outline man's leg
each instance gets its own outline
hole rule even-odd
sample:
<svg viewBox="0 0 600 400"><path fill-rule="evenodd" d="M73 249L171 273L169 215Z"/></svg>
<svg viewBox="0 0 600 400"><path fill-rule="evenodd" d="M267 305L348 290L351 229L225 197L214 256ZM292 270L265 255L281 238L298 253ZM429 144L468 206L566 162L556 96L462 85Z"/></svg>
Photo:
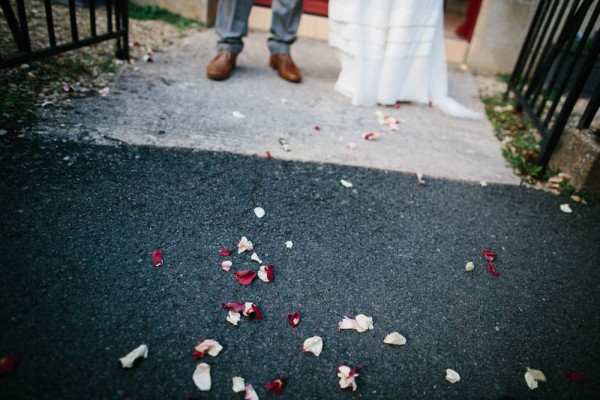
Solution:
<svg viewBox="0 0 600 400"><path fill-rule="evenodd" d="M272 7L271 37L268 40L268 45L271 55L269 65L273 68L277 70L280 77L291 82L297 83L301 81L302 77L300 72L293 62L290 56L290 46L297 40L297 32L302 12L303 0L273 0Z"/></svg>
<svg viewBox="0 0 600 400"><path fill-rule="evenodd" d="M220 38L217 45L218 49L218 53L207 66L207 77L214 80L223 80L228 78L235 67L237 55L242 51L243 47L242 37L247 36L248 26L248 19L253 2L252 0L219 0L217 8L216 25L216 31Z"/></svg>

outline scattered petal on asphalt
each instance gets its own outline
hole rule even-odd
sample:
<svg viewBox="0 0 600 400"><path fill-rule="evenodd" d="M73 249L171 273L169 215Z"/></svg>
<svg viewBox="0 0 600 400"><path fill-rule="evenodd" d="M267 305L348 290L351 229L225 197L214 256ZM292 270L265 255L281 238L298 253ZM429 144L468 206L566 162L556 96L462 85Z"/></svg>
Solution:
<svg viewBox="0 0 600 400"><path fill-rule="evenodd" d="M258 207L254 208L254 210L255 215L259 218L262 218L265 214L265 210L261 207Z"/></svg>
<svg viewBox="0 0 600 400"><path fill-rule="evenodd" d="M398 332L392 332L385 337L384 342L385 343L387 344L400 346L406 344L406 338Z"/></svg>
<svg viewBox="0 0 600 400"><path fill-rule="evenodd" d="M233 383L232 390L237 393L241 392L245 390L245 382L243 378L241 377L233 377L232 380Z"/></svg>
<svg viewBox="0 0 600 400"><path fill-rule="evenodd" d="M227 271L229 271L230 270L232 266L232 262L228 260L221 262L221 266L222 270Z"/></svg>
<svg viewBox="0 0 600 400"><path fill-rule="evenodd" d="M291 326L294 327L298 326L298 325L300 321L300 313L298 312L288 313L288 319Z"/></svg>
<svg viewBox="0 0 600 400"><path fill-rule="evenodd" d="M226 320L230 323L236 326L237 326L241 318L241 314L239 312L235 312L230 310L227 315Z"/></svg>
<svg viewBox="0 0 600 400"><path fill-rule="evenodd" d="M560 210L565 213L571 213L573 212L569 205L565 203L560 205Z"/></svg>
<svg viewBox="0 0 600 400"><path fill-rule="evenodd" d="M496 269L492 262L488 261L486 265L486 269L495 277L499 277L500 274L499 273Z"/></svg>
<svg viewBox="0 0 600 400"><path fill-rule="evenodd" d="M527 371L525 374L525 379L528 386L531 390L536 389L538 386L538 381L546 382L546 378L544 374L539 370L533 369L529 369L531 368L527 367Z"/></svg>
<svg viewBox="0 0 600 400"><path fill-rule="evenodd" d="M358 375L358 371L363 367L359 367L352 369L349 366L342 365L337 368L337 375L340 379L339 384L342 389L346 388L351 387L353 391L356 391L357 385L355 379Z"/></svg>
<svg viewBox="0 0 600 400"><path fill-rule="evenodd" d="M124 357L120 358L119 361L121 364L122 368L132 368L134 365L136 360L141 357L143 358L147 358L148 352L148 348L146 345L142 344Z"/></svg>
<svg viewBox="0 0 600 400"><path fill-rule="evenodd" d="M451 383L455 383L461 380L460 375L455 371L451 369L446 369L446 380Z"/></svg>
<svg viewBox="0 0 600 400"><path fill-rule="evenodd" d="M272 380L265 385L267 391L269 391L276 394L282 394L282 389L287 379L286 377L280 377Z"/></svg>
<svg viewBox="0 0 600 400"><path fill-rule="evenodd" d="M274 277L274 266L272 265L268 265L264 266L261 266L259 271L258 274L259 279L260 279L265 282L269 283L273 281Z"/></svg>
<svg viewBox="0 0 600 400"><path fill-rule="evenodd" d="M253 243L250 241L244 236L243 236L238 244L238 254L242 253L246 251L252 251L253 249Z"/></svg>
<svg viewBox="0 0 600 400"><path fill-rule="evenodd" d="M317 336L315 336L305 340L303 345L302 352L308 352L312 353L317 356L321 354L323 346L323 342L321 337Z"/></svg>
<svg viewBox="0 0 600 400"><path fill-rule="evenodd" d="M423 174L421 172L417 172L416 174L417 178L417 183L420 185L425 185L426 183L424 179L423 181Z"/></svg>
<svg viewBox="0 0 600 400"><path fill-rule="evenodd" d="M320 131L321 129L319 125L315 125L314 128L316 131Z"/></svg>
<svg viewBox="0 0 600 400"><path fill-rule="evenodd" d="M152 255L152 262L153 266L157 267L162 265L163 263L163 259L162 254L160 250L155 250Z"/></svg>
<svg viewBox="0 0 600 400"><path fill-rule="evenodd" d="M338 329L351 329L355 330L359 332L364 332L373 329L373 319L362 314L356 315L356 319L352 319L346 316L345 316L343 320L338 323Z"/></svg>
<svg viewBox="0 0 600 400"><path fill-rule="evenodd" d="M250 285L257 275L255 271L249 270L245 270L241 271L238 271L234 272L234 276L237 282L245 286Z"/></svg>
<svg viewBox="0 0 600 400"><path fill-rule="evenodd" d="M193 380L197 387L202 391L209 391L211 387L210 366L205 363L201 363L197 365L197 366L193 374Z"/></svg>
<svg viewBox="0 0 600 400"><path fill-rule="evenodd" d="M241 119L245 118L245 115L238 111L233 111L232 114L233 117Z"/></svg>
<svg viewBox="0 0 600 400"><path fill-rule="evenodd" d="M378 139L381 135L381 133L379 132L367 132L363 134L362 133L362 138L368 141L374 141Z"/></svg>
<svg viewBox="0 0 600 400"><path fill-rule="evenodd" d="M285 244L288 249L291 249L293 246L293 242L291 241L286 241L286 243Z"/></svg>
<svg viewBox="0 0 600 400"><path fill-rule="evenodd" d="M14 356L7 356L0 359L0 377L4 375L13 374L16 369L18 359Z"/></svg>
<svg viewBox="0 0 600 400"><path fill-rule="evenodd" d="M493 252L488 250L484 250L483 253L483 254L487 261L492 262L496 260L497 256L497 254Z"/></svg>
<svg viewBox="0 0 600 400"><path fill-rule="evenodd" d="M98 89L98 93L103 97L105 97L110 93L110 89L109 87L105 87L99 90Z"/></svg>
<svg viewBox="0 0 600 400"><path fill-rule="evenodd" d="M475 267L474 263L472 262L467 262L465 266L465 270L468 272L473 270Z"/></svg>
<svg viewBox="0 0 600 400"><path fill-rule="evenodd" d="M488 183L486 181L482 180L480 182L480 186L483 187L487 187L488 185Z"/></svg>
<svg viewBox="0 0 600 400"><path fill-rule="evenodd" d="M586 376L584 373L576 371L568 371L567 370L566 375L571 381L583 383L584 382L587 380Z"/></svg>
<svg viewBox="0 0 600 400"><path fill-rule="evenodd" d="M265 153L266 153L266 157L267 159L271 159L273 158L270 152L270 151L267 150Z"/></svg>
<svg viewBox="0 0 600 400"><path fill-rule="evenodd" d="M262 263L262 261L259 257L256 252L254 252L251 257L251 260L256 262L258 263Z"/></svg>
<svg viewBox="0 0 600 400"><path fill-rule="evenodd" d="M238 302L232 302L228 303L222 303L222 307L238 313L244 311L245 309L245 304Z"/></svg>
<svg viewBox="0 0 600 400"><path fill-rule="evenodd" d="M244 400L259 400L259 398L256 392L251 384L248 384L245 388L245 395Z"/></svg>
<svg viewBox="0 0 600 400"><path fill-rule="evenodd" d="M252 318L250 317L256 316L257 319L262 320L263 320L263 316L259 309L255 304L250 302L246 302L245 304L245 308L243 312L243 314L247 317Z"/></svg>
<svg viewBox="0 0 600 400"><path fill-rule="evenodd" d="M203 357L204 355L208 354L212 356L216 356L220 353L223 348L216 340L209 339L205 340L200 340L194 349L193 355L193 359L196 360Z"/></svg>
<svg viewBox="0 0 600 400"><path fill-rule="evenodd" d="M234 251L225 248L221 248L220 250L219 248L219 254L222 256L230 256L233 252Z"/></svg>
<svg viewBox="0 0 600 400"><path fill-rule="evenodd" d="M346 188L352 188L353 186L354 185L350 182L342 179L341 181L340 179L340 183Z"/></svg>

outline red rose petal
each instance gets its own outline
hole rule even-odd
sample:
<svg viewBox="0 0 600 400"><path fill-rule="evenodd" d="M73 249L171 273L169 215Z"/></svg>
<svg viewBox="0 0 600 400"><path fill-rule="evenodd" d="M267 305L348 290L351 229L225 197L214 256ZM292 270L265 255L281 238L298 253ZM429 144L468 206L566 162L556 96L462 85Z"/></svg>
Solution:
<svg viewBox="0 0 600 400"><path fill-rule="evenodd" d="M486 265L486 269L495 277L499 277L500 274L499 273L496 269L492 263L493 262L488 262Z"/></svg>
<svg viewBox="0 0 600 400"><path fill-rule="evenodd" d="M300 313L298 312L288 313L288 319L291 326L294 327L298 326L298 325L300 321Z"/></svg>
<svg viewBox="0 0 600 400"><path fill-rule="evenodd" d="M493 252L488 250L484 250L483 253L483 254L487 261L492 262L496 260L497 256L497 254Z"/></svg>
<svg viewBox="0 0 600 400"><path fill-rule="evenodd" d="M319 125L315 125L314 129L317 131L321 131L319 130L321 129Z"/></svg>
<svg viewBox="0 0 600 400"><path fill-rule="evenodd" d="M157 250L153 252L152 257L152 264L156 267L161 266L163 263L163 259L162 254L160 250Z"/></svg>
<svg viewBox="0 0 600 400"><path fill-rule="evenodd" d="M229 309L234 312L240 313L240 312L244 311L245 307L245 304L238 302L232 302L228 303L222 303L222 307L225 308Z"/></svg>
<svg viewBox="0 0 600 400"><path fill-rule="evenodd" d="M201 352L194 350L192 357L193 357L193 360L196 360L203 357L208 351L208 350Z"/></svg>
<svg viewBox="0 0 600 400"><path fill-rule="evenodd" d="M581 383L586 381L587 379L586 375L584 373L576 371L567 371L566 374L567 377L571 380L575 382L579 382Z"/></svg>
<svg viewBox="0 0 600 400"><path fill-rule="evenodd" d="M274 278L274 265L266 265L264 268L265 274L266 272L267 280L270 282L272 282Z"/></svg>
<svg viewBox="0 0 600 400"><path fill-rule="evenodd" d="M285 377L280 377L272 380L268 383L265 386L267 390L276 394L282 394L282 388L287 378Z"/></svg>
<svg viewBox="0 0 600 400"><path fill-rule="evenodd" d="M235 280L236 278L237 282L245 286L250 285L257 275L255 271L249 270L242 270L244 271L240 271L234 272Z"/></svg>
<svg viewBox="0 0 600 400"><path fill-rule="evenodd" d="M223 248L219 249L219 254L222 256L230 256L233 252L233 251L226 248Z"/></svg>
<svg viewBox="0 0 600 400"><path fill-rule="evenodd" d="M271 159L273 158L270 152L270 151L267 150L266 153L266 157L267 159Z"/></svg>
<svg viewBox="0 0 600 400"><path fill-rule="evenodd" d="M14 373L17 363L17 358L14 356L8 356L0 359L0 376L1 376Z"/></svg>
<svg viewBox="0 0 600 400"><path fill-rule="evenodd" d="M252 315L255 315L257 319L262 320L263 320L263 316L259 309L256 305L252 303L250 308L251 309L246 311L246 315L249 317L252 317Z"/></svg>

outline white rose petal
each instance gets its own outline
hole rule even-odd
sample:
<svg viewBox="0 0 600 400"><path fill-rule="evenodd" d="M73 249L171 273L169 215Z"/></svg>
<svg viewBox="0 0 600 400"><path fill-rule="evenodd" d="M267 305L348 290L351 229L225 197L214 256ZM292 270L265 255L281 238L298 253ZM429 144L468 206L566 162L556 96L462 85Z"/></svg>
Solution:
<svg viewBox="0 0 600 400"><path fill-rule="evenodd" d="M560 210L565 213L571 213L573 212L569 205L565 203L560 205Z"/></svg>
<svg viewBox="0 0 600 400"><path fill-rule="evenodd" d="M474 263L472 262L467 262L465 266L465 270L468 272L473 270L475 267Z"/></svg>
<svg viewBox="0 0 600 400"><path fill-rule="evenodd" d="M323 346L323 342L321 337L317 336L315 336L305 340L303 345L302 352L310 352L318 356L321 354Z"/></svg>
<svg viewBox="0 0 600 400"><path fill-rule="evenodd" d="M251 260L256 262L258 263L262 263L261 259L259 257L256 252L254 252L251 257Z"/></svg>
<svg viewBox="0 0 600 400"><path fill-rule="evenodd" d="M342 389L346 388L351 387L353 391L356 391L357 386L355 378L359 375L349 367L344 365L343 365L338 368L338 373L337 375L340 379L339 384Z"/></svg>
<svg viewBox="0 0 600 400"><path fill-rule="evenodd" d="M122 368L129 368L133 367L135 360L140 357L147 358L148 352L148 347L143 344L138 347L132 351L124 357L120 358L119 360L121 364Z"/></svg>
<svg viewBox="0 0 600 400"><path fill-rule="evenodd" d="M251 251L253 250L253 246L252 242L248 240L245 236L243 236L238 244L238 254L242 253L246 251Z"/></svg>
<svg viewBox="0 0 600 400"><path fill-rule="evenodd" d="M455 383L459 381L461 379L459 374L455 371L451 369L446 369L446 380L451 383Z"/></svg>
<svg viewBox="0 0 600 400"><path fill-rule="evenodd" d="M233 384L232 388L234 392L238 393L244 391L245 389L245 382L243 378L241 377L234 377L232 378Z"/></svg>
<svg viewBox="0 0 600 400"><path fill-rule="evenodd" d="M405 345L407 341L405 337L398 332L392 332L385 337L384 342L384 343L394 345Z"/></svg>
<svg viewBox="0 0 600 400"><path fill-rule="evenodd" d="M528 386L531 390L536 389L538 386L538 381L546 382L546 378L542 371L534 369L529 369L531 368L527 367L527 371L525 375L525 379Z"/></svg>
<svg viewBox="0 0 600 400"><path fill-rule="evenodd" d="M340 183L345 187L348 188L352 188L354 185L350 182L342 179L341 181L340 179Z"/></svg>
<svg viewBox="0 0 600 400"><path fill-rule="evenodd" d="M241 318L241 314L230 310L227 315L226 320L232 324L237 326L237 325Z"/></svg>
<svg viewBox="0 0 600 400"><path fill-rule="evenodd" d="M193 380L197 387L202 391L209 391L211 387L210 366L205 363L201 363L197 365L197 366L193 374Z"/></svg>
<svg viewBox="0 0 600 400"><path fill-rule="evenodd" d="M258 207L254 208L254 210L255 215L259 218L262 218L265 214L265 210L261 207Z"/></svg>
<svg viewBox="0 0 600 400"><path fill-rule="evenodd" d="M240 119L245 118L245 115L241 113L238 111L233 111L232 114L233 117L238 118Z"/></svg>
<svg viewBox="0 0 600 400"><path fill-rule="evenodd" d="M362 330L362 331L371 330L373 329L373 322L372 318L362 314L360 314L356 316L356 320L358 325ZM361 332L360 329L359 332Z"/></svg>
<svg viewBox="0 0 600 400"><path fill-rule="evenodd" d="M212 356L216 356L220 353L223 348L216 340L208 339L199 343L195 348L195 350L201 353L207 352L208 354Z"/></svg>
<svg viewBox="0 0 600 400"><path fill-rule="evenodd" d="M286 243L285 244L288 249L291 249L293 246L293 242L291 241L286 241Z"/></svg>
<svg viewBox="0 0 600 400"><path fill-rule="evenodd" d="M232 262L228 260L221 262L221 268L225 271L229 271L232 266Z"/></svg>

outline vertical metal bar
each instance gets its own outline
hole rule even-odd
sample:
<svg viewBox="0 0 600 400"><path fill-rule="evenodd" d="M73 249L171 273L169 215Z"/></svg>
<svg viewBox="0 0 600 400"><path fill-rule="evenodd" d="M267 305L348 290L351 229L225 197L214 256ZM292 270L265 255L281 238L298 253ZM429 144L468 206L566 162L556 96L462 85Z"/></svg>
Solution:
<svg viewBox="0 0 600 400"><path fill-rule="evenodd" d="M23 41L21 34L21 30L18 21L10 3L8 0L0 0L0 6L6 18L8 24L11 31L19 52L26 52L26 48Z"/></svg>
<svg viewBox="0 0 600 400"><path fill-rule="evenodd" d="M588 129L590 126L600 106L600 81L599 81L594 93L589 102L583 114L577 127L579 129Z"/></svg>
<svg viewBox="0 0 600 400"><path fill-rule="evenodd" d="M96 15L95 10L96 12L96 7L95 0L90 0L89 4L89 8L90 28L90 35L95 38L97 36L96 29Z"/></svg>
<svg viewBox="0 0 600 400"><path fill-rule="evenodd" d="M47 28L50 47L56 47L56 39L54 26L53 15L52 4L51 0L44 0L46 19Z"/></svg>
<svg viewBox="0 0 600 400"><path fill-rule="evenodd" d="M122 25L123 31L122 42L120 50L120 54L117 55L121 57L120 58L125 60L129 60L129 34L128 30L129 26L128 7L128 0L121 0L122 8Z"/></svg>
<svg viewBox="0 0 600 400"><path fill-rule="evenodd" d="M24 3L24 0L17 0L17 7L19 16L19 20L21 35L20 35L24 51L31 54L31 44L27 20L26 11Z"/></svg>
<svg viewBox="0 0 600 400"><path fill-rule="evenodd" d="M107 29L109 33L112 33L113 31L112 10L112 0L106 0L107 23Z"/></svg>
<svg viewBox="0 0 600 400"><path fill-rule="evenodd" d="M70 21L70 25L72 41L75 42L79 41L78 36L77 20L76 13L76 9L75 0L69 0L68 3L69 7Z"/></svg>
<svg viewBox="0 0 600 400"><path fill-rule="evenodd" d="M118 33L119 32L121 28L121 11L120 7L121 5L121 1L119 0L115 0L114 10L115 20L115 29Z"/></svg>

